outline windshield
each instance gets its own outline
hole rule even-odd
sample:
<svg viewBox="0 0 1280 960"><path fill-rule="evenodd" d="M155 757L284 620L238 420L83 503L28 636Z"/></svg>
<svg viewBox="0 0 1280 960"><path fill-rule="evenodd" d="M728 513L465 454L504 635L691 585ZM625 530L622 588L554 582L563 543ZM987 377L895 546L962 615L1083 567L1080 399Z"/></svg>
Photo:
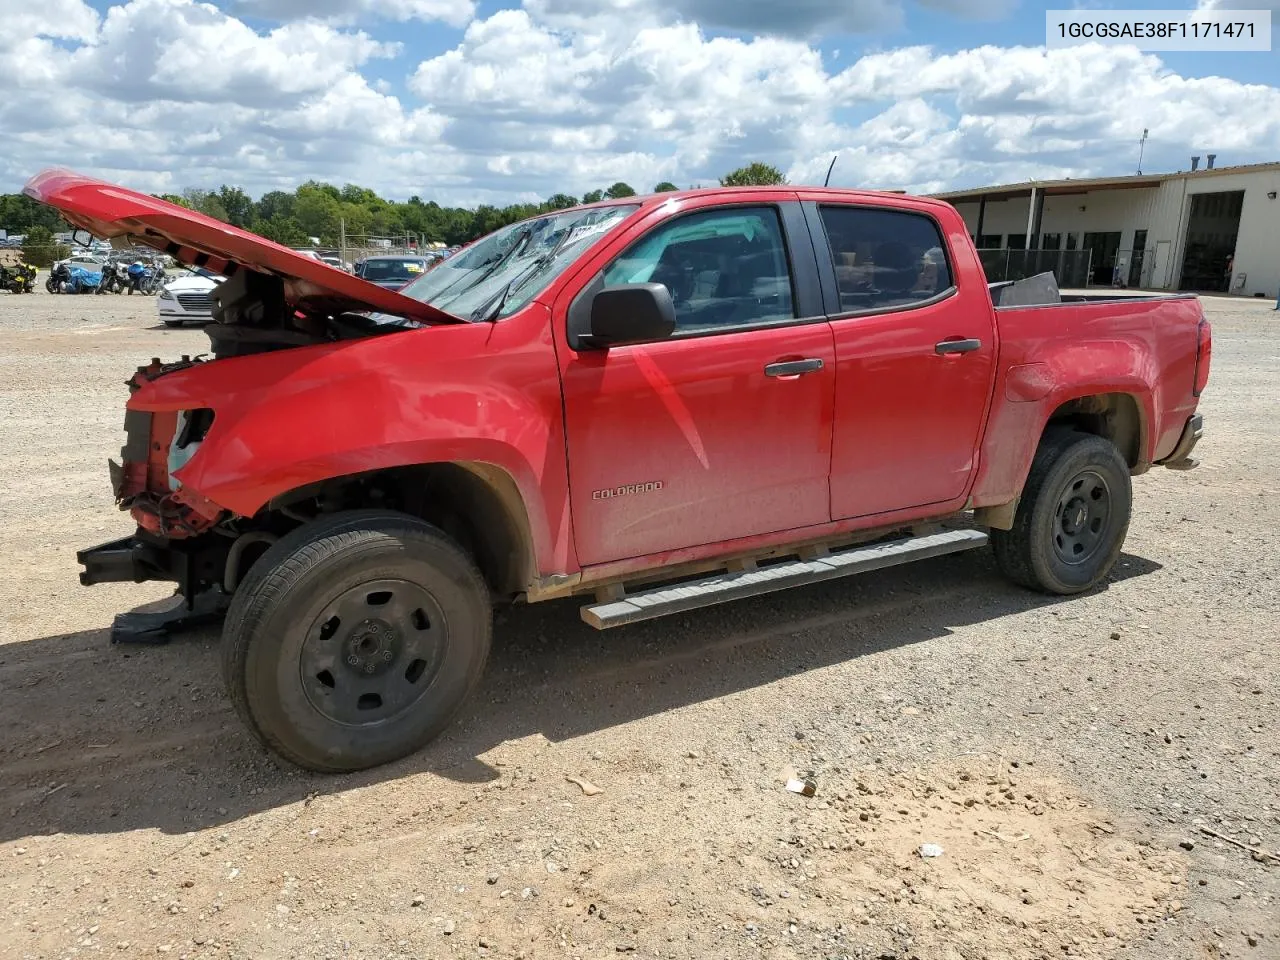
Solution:
<svg viewBox="0 0 1280 960"><path fill-rule="evenodd" d="M360 271L360 275L366 280L375 281L398 280L408 281L415 278L423 273L424 267L421 261L415 260L378 259L365 261Z"/></svg>
<svg viewBox="0 0 1280 960"><path fill-rule="evenodd" d="M588 247L640 208L638 203L552 213L500 229L440 263L416 281L399 292L459 317L475 320L502 318L518 310L544 289Z"/></svg>

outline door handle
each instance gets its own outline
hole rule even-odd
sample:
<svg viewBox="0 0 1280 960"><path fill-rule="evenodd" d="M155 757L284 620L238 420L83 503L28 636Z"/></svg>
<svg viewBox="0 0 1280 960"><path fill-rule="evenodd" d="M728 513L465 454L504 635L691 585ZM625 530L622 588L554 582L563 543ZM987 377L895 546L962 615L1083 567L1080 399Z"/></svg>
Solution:
<svg viewBox="0 0 1280 960"><path fill-rule="evenodd" d="M954 340L946 340L939 342L935 345L935 352L940 355L969 353L980 349L982 345L981 339L958 339Z"/></svg>
<svg viewBox="0 0 1280 960"><path fill-rule="evenodd" d="M788 377L801 375L822 370L825 362L820 358L807 358L793 361L781 361L768 364L764 367L765 375L769 377Z"/></svg>

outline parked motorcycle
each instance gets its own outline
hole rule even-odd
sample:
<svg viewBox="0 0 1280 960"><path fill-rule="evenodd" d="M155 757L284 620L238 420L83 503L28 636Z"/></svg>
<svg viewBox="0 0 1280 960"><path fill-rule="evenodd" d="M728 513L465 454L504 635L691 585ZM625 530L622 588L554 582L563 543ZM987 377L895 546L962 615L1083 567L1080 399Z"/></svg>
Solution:
<svg viewBox="0 0 1280 960"><path fill-rule="evenodd" d="M128 273L128 264L118 259L109 259L104 265L102 277L102 281L97 289L97 293L122 293L130 284L130 279Z"/></svg>
<svg viewBox="0 0 1280 960"><path fill-rule="evenodd" d="M28 293L32 292L34 288L37 274L36 268L24 262L20 262L15 265L0 265L0 288L15 294Z"/></svg>
<svg viewBox="0 0 1280 960"><path fill-rule="evenodd" d="M166 274L162 266L157 262L145 264L140 260L136 260L126 268L129 282L128 292L131 296L136 291L145 295L150 295L155 293L164 285Z"/></svg>
<svg viewBox="0 0 1280 960"><path fill-rule="evenodd" d="M101 283L102 274L98 272L91 272L81 267L60 263L55 265L45 288L52 293L74 294L93 293Z"/></svg>

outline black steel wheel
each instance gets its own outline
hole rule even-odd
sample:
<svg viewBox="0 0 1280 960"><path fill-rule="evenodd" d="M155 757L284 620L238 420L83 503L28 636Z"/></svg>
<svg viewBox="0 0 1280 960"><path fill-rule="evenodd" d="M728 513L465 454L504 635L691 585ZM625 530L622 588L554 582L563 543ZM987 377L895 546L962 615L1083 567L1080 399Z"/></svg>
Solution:
<svg viewBox="0 0 1280 960"><path fill-rule="evenodd" d="M491 641L491 609L487 586L468 554L444 533L417 518L385 511L352 511L306 524L274 544L252 567L232 599L223 632L223 670L229 694L241 717L265 746L297 765L323 772L351 771L386 763L420 749L446 727L479 680Z"/></svg>
<svg viewBox="0 0 1280 960"><path fill-rule="evenodd" d="M448 640L448 623L433 595L419 584L403 579L384 579L357 584L339 595L314 619L303 641L300 660L300 679L311 707L335 723L354 725L380 724L412 709L428 691L445 656Z"/></svg>
<svg viewBox="0 0 1280 960"><path fill-rule="evenodd" d="M1010 531L992 530L991 539L998 566L1009 579L1026 587L1057 594L1075 594L1096 586L1109 575L1122 550L1131 514L1131 481L1128 466L1110 440L1067 429L1053 429L1045 434L1035 456Z"/></svg>
<svg viewBox="0 0 1280 960"><path fill-rule="evenodd" d="M1070 479L1060 496L1054 515L1053 548L1058 558L1064 563L1073 565L1087 563L1101 550L1107 546L1107 535L1110 531L1111 494L1106 479L1095 469L1086 469Z"/></svg>

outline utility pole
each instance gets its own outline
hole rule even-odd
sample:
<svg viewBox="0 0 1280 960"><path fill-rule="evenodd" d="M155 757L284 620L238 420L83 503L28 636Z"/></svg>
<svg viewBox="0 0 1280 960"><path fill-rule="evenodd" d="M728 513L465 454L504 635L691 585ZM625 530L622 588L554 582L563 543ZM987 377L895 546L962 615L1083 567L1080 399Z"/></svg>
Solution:
<svg viewBox="0 0 1280 960"><path fill-rule="evenodd" d="M347 262L346 247L345 222L345 218L340 218L340 233L339 258L343 263Z"/></svg>
<svg viewBox="0 0 1280 960"><path fill-rule="evenodd" d="M1144 127L1140 143L1140 151L1137 174L1142 176L1142 167L1145 148L1145 143L1148 138L1148 129Z"/></svg>

